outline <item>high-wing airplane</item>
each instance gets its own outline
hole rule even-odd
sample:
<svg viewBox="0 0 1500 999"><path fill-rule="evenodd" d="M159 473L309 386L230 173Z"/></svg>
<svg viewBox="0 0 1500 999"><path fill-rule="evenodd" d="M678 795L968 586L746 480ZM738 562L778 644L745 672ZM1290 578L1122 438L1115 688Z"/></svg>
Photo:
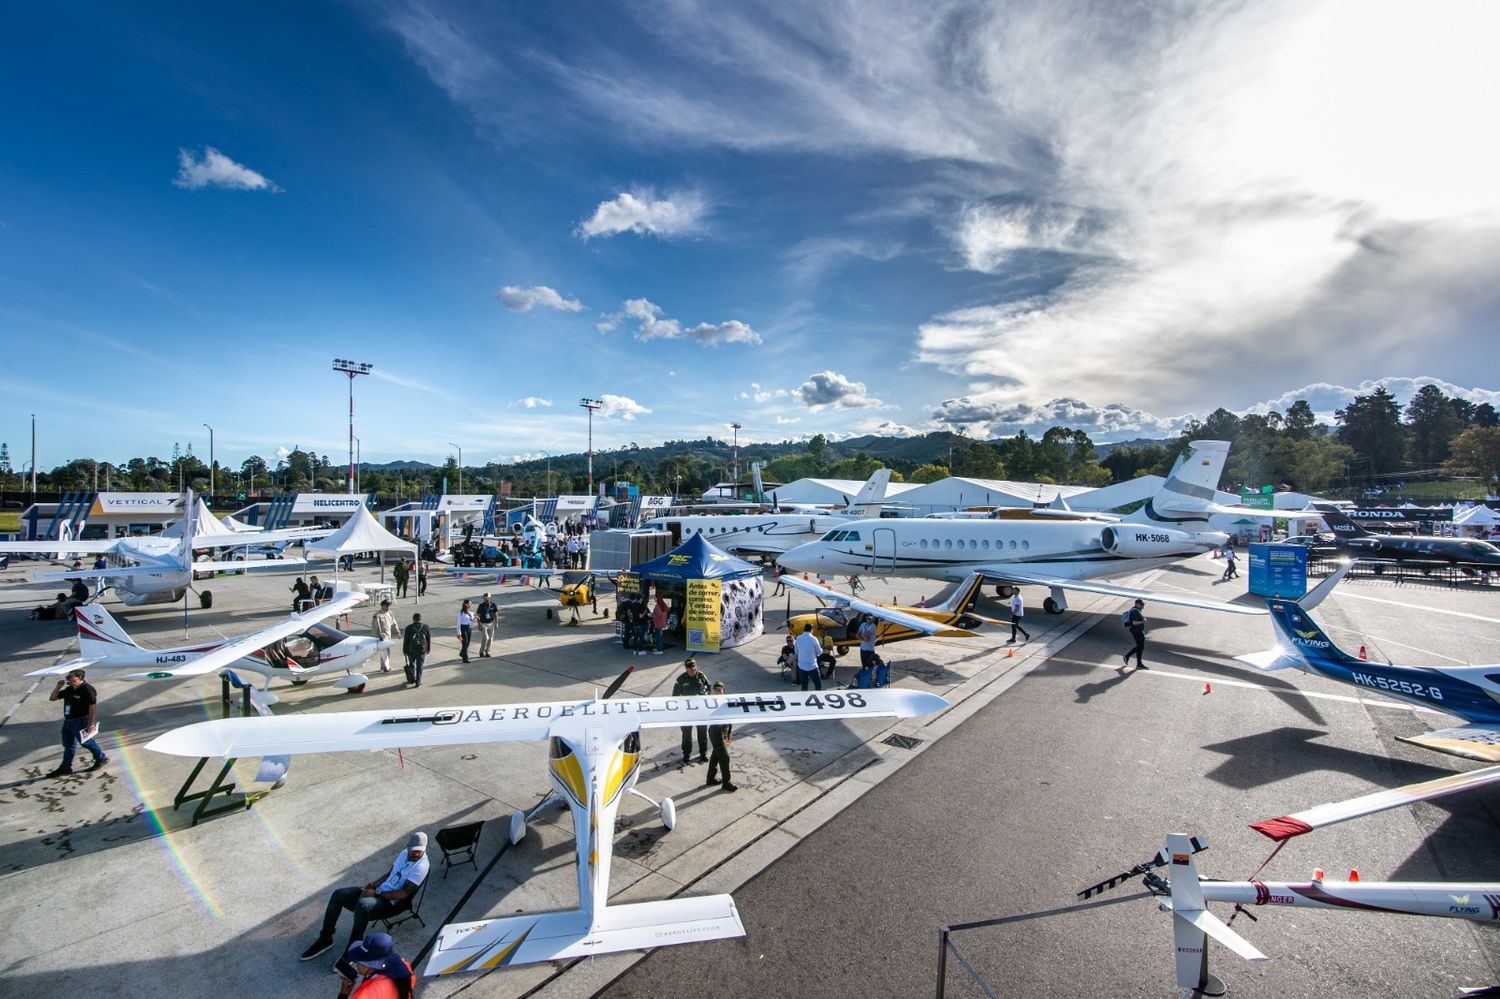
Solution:
<svg viewBox="0 0 1500 999"><path fill-rule="evenodd" d="M816 541L793 549L777 559L787 570L833 575L872 573L956 581L975 571L1000 584L999 593L1006 597L1017 584L1045 586L1051 591L1043 606L1050 614L1065 611L1067 589L1242 614L1263 615L1263 609L1200 599L1176 593L1139 590L1098 581L1097 577L1124 575L1156 568L1221 547L1228 535L1209 529L1209 516L1236 509L1216 504L1213 494L1228 455L1227 441L1194 441L1184 450L1160 490L1136 513L1117 521L1049 519L993 520L902 518L845 522Z"/></svg>
<svg viewBox="0 0 1500 999"><path fill-rule="evenodd" d="M556 591L559 603L562 607L570 609L571 615L568 625L577 626L580 622L579 608L591 606L596 616L598 612L598 581L611 581L621 574L622 570L556 569L528 568L499 568L487 570L476 570L475 575L488 575L493 573L498 581L505 578L535 578L546 581L561 577L561 585ZM550 619L553 613L549 608L547 615Z"/></svg>
<svg viewBox="0 0 1500 999"><path fill-rule="evenodd" d="M924 608L878 604L858 599L788 575L784 576L780 582L818 597L829 605L809 613L789 615L786 628L794 635L801 634L806 625L812 625L814 634L820 639L824 633L829 634L840 655L859 643L858 629L862 615L868 613L877 617L877 645L920 637L973 637L980 623L999 623L971 612L982 587L984 577L974 572L960 583L953 586L945 597Z"/></svg>
<svg viewBox="0 0 1500 999"><path fill-rule="evenodd" d="M673 828L677 815L671 799L655 802L634 788L640 772L640 731L648 728L767 722L833 721L877 717L914 717L944 708L948 702L933 693L889 688L878 690L796 694L758 693L720 697L593 698L579 701L352 712L267 718L235 718L192 724L161 735L146 746L149 750L192 758L274 756L304 753L441 746L517 740L547 741L552 792L571 812L575 836L579 901L577 910L487 919L444 926L422 972L426 975L488 970L504 966L740 936L745 933L732 898L726 894L615 905L608 904L612 844L618 808L628 792L659 808L664 826ZM524 836L524 818L512 821L512 842Z"/></svg>
<svg viewBox="0 0 1500 999"><path fill-rule="evenodd" d="M35 580L78 579L107 581L126 606L179 601L193 582L194 572L284 570L304 564L301 560L247 561L193 561L193 550L208 548L236 548L284 541L316 539L330 532L324 529L226 533L221 530L198 531L198 512L193 492L188 490L184 516L158 535L78 541L38 541L0 542L0 552L39 554L59 558L72 555L104 555L113 563L109 568L67 570L37 573Z"/></svg>
<svg viewBox="0 0 1500 999"><path fill-rule="evenodd" d="M391 645L371 636L351 636L325 623L367 599L363 592L341 589L331 601L245 635L216 642L156 650L141 648L106 610L96 602L82 605L74 610L79 632L80 658L26 675L35 677L64 675L74 668L87 667L90 673L110 679L139 680L174 680L210 674L228 668L256 673L264 677L263 691L276 676L300 685L317 676L345 673L333 686L362 693L368 678L355 671L381 649Z"/></svg>
<svg viewBox="0 0 1500 999"><path fill-rule="evenodd" d="M1235 658L1263 673L1292 667L1399 700L1453 714L1464 720L1464 724L1399 740L1457 756L1500 764L1500 664L1458 667L1406 666L1362 660L1340 649L1313 620L1309 610L1351 568L1348 562L1301 601L1269 598L1267 604L1278 642L1272 649Z"/></svg>
<svg viewBox="0 0 1500 999"><path fill-rule="evenodd" d="M1385 565L1428 571L1437 568L1455 567L1472 573L1480 571L1493 572L1500 571L1500 548L1488 541L1434 536L1372 534L1334 507L1317 504L1319 514L1327 524L1340 550L1340 554L1373 564L1377 572Z"/></svg>
<svg viewBox="0 0 1500 999"><path fill-rule="evenodd" d="M776 556L819 538L837 526L849 523L850 519L878 515L891 471L883 468L876 471L853 498L842 508L774 504L769 513L764 506L753 513L718 515L667 516L654 518L641 524L640 531L664 531L672 534L676 544L700 533L718 548L740 556Z"/></svg>

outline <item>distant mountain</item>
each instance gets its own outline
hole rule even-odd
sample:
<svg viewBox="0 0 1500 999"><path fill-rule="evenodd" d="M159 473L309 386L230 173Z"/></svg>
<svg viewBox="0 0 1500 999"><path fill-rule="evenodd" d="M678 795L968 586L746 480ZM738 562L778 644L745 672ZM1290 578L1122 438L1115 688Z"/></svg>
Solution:
<svg viewBox="0 0 1500 999"><path fill-rule="evenodd" d="M440 467L428 463L410 460L399 460L380 464L368 462L361 462L360 467L365 470L392 471L425 470L431 470Z"/></svg>

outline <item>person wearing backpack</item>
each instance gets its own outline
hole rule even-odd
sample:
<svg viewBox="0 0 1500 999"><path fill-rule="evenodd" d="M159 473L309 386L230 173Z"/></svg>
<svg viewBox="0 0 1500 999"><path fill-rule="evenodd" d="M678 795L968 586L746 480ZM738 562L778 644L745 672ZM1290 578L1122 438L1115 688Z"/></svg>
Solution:
<svg viewBox="0 0 1500 999"><path fill-rule="evenodd" d="M1145 645L1146 623L1143 612L1144 603L1143 599L1137 599L1132 607L1122 615L1122 624L1127 627L1135 643L1132 649L1128 651L1122 657L1125 666L1129 665L1131 655L1135 655L1137 668L1142 670L1149 669L1143 664L1142 656Z"/></svg>

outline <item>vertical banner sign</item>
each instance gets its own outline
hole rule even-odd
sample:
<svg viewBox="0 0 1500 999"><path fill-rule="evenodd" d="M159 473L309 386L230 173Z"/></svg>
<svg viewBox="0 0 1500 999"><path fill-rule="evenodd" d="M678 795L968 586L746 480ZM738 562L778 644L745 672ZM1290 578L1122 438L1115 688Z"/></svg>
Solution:
<svg viewBox="0 0 1500 999"><path fill-rule="evenodd" d="M722 583L718 580L691 580L687 580L685 620L687 651L720 652L720 611Z"/></svg>
<svg viewBox="0 0 1500 999"><path fill-rule="evenodd" d="M1260 596L1298 599L1307 593L1307 548L1297 545L1252 543L1249 547L1249 592Z"/></svg>

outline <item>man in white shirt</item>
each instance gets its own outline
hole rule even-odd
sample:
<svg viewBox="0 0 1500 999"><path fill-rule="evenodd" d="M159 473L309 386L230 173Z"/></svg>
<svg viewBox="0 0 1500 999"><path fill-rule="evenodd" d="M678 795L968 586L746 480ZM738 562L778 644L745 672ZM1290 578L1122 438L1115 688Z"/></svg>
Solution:
<svg viewBox="0 0 1500 999"><path fill-rule="evenodd" d="M390 612L390 600L382 600L379 611L372 617L371 630L373 635L379 640L393 643L399 635L399 628L393 614ZM390 655L389 646L384 646L380 650L382 672L391 672L391 667L389 661Z"/></svg>
<svg viewBox="0 0 1500 999"><path fill-rule="evenodd" d="M388 917L411 907L412 900L426 877L430 866L426 855L427 835L419 831L411 834L403 851L397 855L388 873L383 879L356 886L341 888L331 892L319 936L300 956L303 961L311 960L330 948L334 942L334 933L339 916L346 909L354 913L350 942L363 939L368 921Z"/></svg>
<svg viewBox="0 0 1500 999"><path fill-rule="evenodd" d="M1024 601L1018 587L1013 593L1010 604L1012 631L1009 641L1014 644L1018 630L1023 635L1026 641L1030 640L1030 634L1021 623L1024 616Z"/></svg>
<svg viewBox="0 0 1500 999"><path fill-rule="evenodd" d="M810 623L805 625L802 634L798 635L794 643L797 658L799 683L801 691L806 691L811 683L818 691L822 689L817 659L822 647L814 634Z"/></svg>

